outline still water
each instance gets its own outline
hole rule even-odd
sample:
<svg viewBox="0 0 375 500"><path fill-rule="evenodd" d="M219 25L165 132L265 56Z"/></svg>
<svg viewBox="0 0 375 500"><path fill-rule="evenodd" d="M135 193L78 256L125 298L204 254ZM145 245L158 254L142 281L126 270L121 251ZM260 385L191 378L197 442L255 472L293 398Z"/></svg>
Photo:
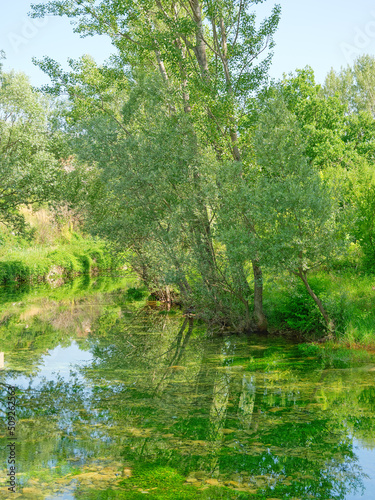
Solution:
<svg viewBox="0 0 375 500"><path fill-rule="evenodd" d="M0 471L0 499L76 500L130 499L180 500L199 499L375 500L375 363L366 362L334 368L290 342L277 337L271 338L236 336L210 337L201 325L197 325L180 315L145 306L144 302L131 300L126 290L132 283L97 279L95 283L78 281L53 290L41 287L24 290L3 290L0 295L0 351L4 353L4 364L0 371L0 382L17 386L16 418L16 494L7 491L8 430L6 426L7 394L5 386L1 386Z"/></svg>

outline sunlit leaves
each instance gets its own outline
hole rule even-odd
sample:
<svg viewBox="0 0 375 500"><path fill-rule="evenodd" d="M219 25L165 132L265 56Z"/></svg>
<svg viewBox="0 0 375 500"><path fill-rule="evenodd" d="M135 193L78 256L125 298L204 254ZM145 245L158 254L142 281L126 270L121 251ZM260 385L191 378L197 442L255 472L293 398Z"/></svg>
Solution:
<svg viewBox="0 0 375 500"><path fill-rule="evenodd" d="M0 221L15 227L20 231L24 228L24 222L18 211L19 205L45 200L51 196L58 167L57 160L53 152L52 139L48 119L51 114L50 104L46 98L32 89L26 76L22 74L1 72L0 77L0 177L1 186L0 201Z"/></svg>

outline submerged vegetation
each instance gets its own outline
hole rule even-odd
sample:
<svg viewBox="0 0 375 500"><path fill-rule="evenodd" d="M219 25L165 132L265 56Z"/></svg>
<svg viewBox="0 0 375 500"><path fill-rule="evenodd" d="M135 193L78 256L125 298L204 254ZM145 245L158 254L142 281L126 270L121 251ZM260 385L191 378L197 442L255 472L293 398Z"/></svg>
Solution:
<svg viewBox="0 0 375 500"><path fill-rule="evenodd" d="M259 0L52 0L31 6L33 17L67 16L80 36L105 35L111 39L115 54L101 66L90 55L69 62L68 70L49 57L34 62L50 77L50 84L38 90L32 87L26 75L0 69L0 415L15 413L11 424L0 418L0 450L16 449L17 465L0 460L0 499L9 499L8 476L15 476L16 498L55 500L66 498L89 500L200 500L347 500L375 491L374 460L375 432L375 56L360 56L353 66L330 72L323 84L317 84L312 68L299 69L276 82L267 78L281 7L269 4L268 17L260 21L255 17ZM9 385L16 394L9 404Z"/></svg>
<svg viewBox="0 0 375 500"><path fill-rule="evenodd" d="M17 385L17 481L20 494L32 500L69 495L78 500L138 499L146 496L155 500L194 499L257 500L310 498L340 500L373 491L373 484L366 475L366 452L374 449L374 354L362 354L351 360L342 352L328 350L328 344L298 344L278 336L251 335L207 336L206 330L178 314L169 315L161 308L151 308L135 294L134 279L85 281L82 277L59 288L49 289L44 283L20 297L20 290L3 289L0 293L0 332L5 363L0 372L0 382ZM9 499L9 494L2 487L7 477L3 473L0 482L0 498ZM7 437L1 426L0 445L4 447ZM0 405L4 404L4 385L0 385Z"/></svg>

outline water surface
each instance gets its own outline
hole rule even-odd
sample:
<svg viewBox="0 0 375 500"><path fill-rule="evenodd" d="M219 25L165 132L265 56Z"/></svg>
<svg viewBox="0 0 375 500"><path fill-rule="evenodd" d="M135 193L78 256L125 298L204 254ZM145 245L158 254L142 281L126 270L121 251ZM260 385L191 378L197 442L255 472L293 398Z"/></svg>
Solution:
<svg viewBox="0 0 375 500"><path fill-rule="evenodd" d="M13 498L57 500L126 499L152 498L157 499L315 499L370 500L375 498L375 365L370 363L333 369L312 356L307 356L291 342L278 338L228 336L219 338L209 337L202 326L192 324L178 313L170 314L127 299L124 288L130 284L77 283L58 290L32 289L21 294L16 290L0 297L0 351L4 353L4 368L0 370L0 381L17 386L17 494L11 496L6 489L7 431L4 418L0 429L1 461L0 499ZM1 398L2 416L6 395L4 389Z"/></svg>

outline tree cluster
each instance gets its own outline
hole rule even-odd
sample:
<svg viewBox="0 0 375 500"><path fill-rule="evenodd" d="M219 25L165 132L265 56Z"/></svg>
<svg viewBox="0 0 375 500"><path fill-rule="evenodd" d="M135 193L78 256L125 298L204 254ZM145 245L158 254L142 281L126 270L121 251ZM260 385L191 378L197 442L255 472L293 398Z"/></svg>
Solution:
<svg viewBox="0 0 375 500"><path fill-rule="evenodd" d="M301 70L279 82L268 84L267 74L281 7L273 6L267 19L258 23L254 10L261 0L180 0L172 1L128 0L54 0L33 7L33 16L63 15L73 19L75 30L85 36L99 33L109 35L117 52L106 65L98 67L88 55L71 62L68 73L49 57L37 63L51 77L52 85L44 89L51 94L68 96L62 104L60 129L68 143L72 160L59 178L65 196L84 211L91 231L130 251L131 265L151 289L169 292L171 287L178 289L184 308L215 325L239 331L268 330L263 304L263 276L287 271L301 280L322 314L328 331L334 331L334 322L308 281L308 271L327 263L351 242L359 241L370 262L373 257L373 114L368 79L375 74L372 58L360 58L352 69L329 75L324 86L316 85L311 69Z"/></svg>

